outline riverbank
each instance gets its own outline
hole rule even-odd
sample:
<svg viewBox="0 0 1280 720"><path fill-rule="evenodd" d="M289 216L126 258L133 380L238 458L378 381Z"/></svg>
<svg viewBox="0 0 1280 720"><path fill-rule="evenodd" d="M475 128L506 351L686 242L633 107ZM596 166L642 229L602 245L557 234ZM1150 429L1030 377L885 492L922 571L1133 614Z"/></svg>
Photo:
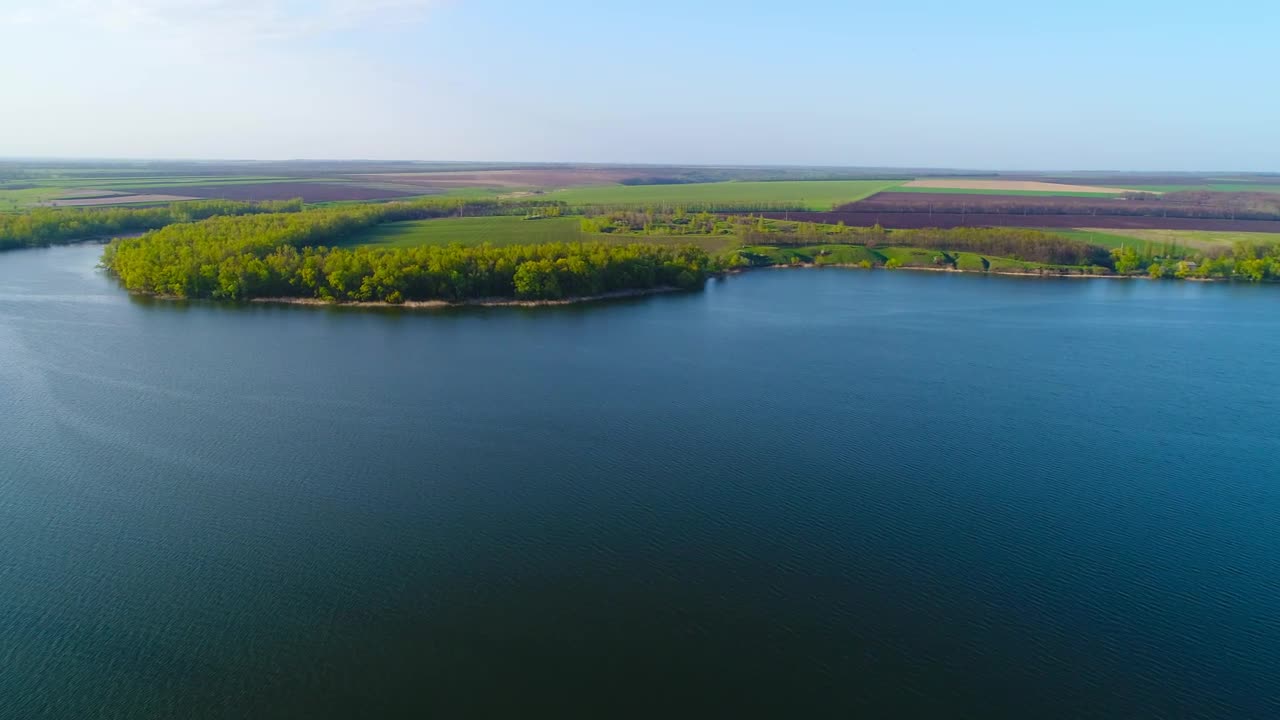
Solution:
<svg viewBox="0 0 1280 720"><path fill-rule="evenodd" d="M653 288L617 291L592 295L543 300L527 300L497 297L471 299L455 301L435 300L394 303L374 301L337 302L314 298L295 298L285 297L255 298L247 301L256 304L278 304L333 307L434 309L465 307L538 307L561 306L593 302L601 302L676 292L683 290L673 286L661 286Z"/></svg>
<svg viewBox="0 0 1280 720"><path fill-rule="evenodd" d="M895 268L886 268L882 266L867 267L859 264L841 263L801 263L799 264L784 264L738 268L727 272L726 274L734 274L754 270L781 269L814 269L831 268L888 271L900 270L981 275L992 275L1016 277L1066 278L1146 279L1151 279L1144 275L1095 274L1090 273L1014 271L968 270L949 267L902 266Z"/></svg>

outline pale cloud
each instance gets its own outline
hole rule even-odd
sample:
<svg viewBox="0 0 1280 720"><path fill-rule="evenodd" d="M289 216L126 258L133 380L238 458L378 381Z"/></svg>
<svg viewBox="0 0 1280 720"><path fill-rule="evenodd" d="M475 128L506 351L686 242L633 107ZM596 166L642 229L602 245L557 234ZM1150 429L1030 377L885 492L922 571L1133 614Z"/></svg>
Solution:
<svg viewBox="0 0 1280 720"><path fill-rule="evenodd" d="M423 19L428 11L443 0L26 0L6 0L0 8L0 24L12 28L71 23L95 27L106 32L128 34L147 32L171 33L189 40L254 40L300 38L382 26L391 27Z"/></svg>

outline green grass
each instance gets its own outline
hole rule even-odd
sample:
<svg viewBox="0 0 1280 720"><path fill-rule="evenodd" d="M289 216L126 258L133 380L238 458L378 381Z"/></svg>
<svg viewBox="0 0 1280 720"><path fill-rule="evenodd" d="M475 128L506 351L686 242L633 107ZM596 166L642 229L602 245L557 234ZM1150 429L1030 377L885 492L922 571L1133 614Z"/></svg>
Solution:
<svg viewBox="0 0 1280 720"><path fill-rule="evenodd" d="M1154 244L1175 244L1185 247L1205 250L1230 248L1237 242L1246 242L1260 244L1280 244L1280 233L1151 229L1124 229L1122 230L1108 230L1126 244L1132 246L1137 242L1150 242ZM1075 232L1094 232L1088 230Z"/></svg>
<svg viewBox="0 0 1280 720"><path fill-rule="evenodd" d="M736 235L654 235L587 233L580 232L580 217L568 217L528 220L515 216L492 216L494 217L448 218L390 223L378 226L355 239L351 244L402 247L457 244L478 245L486 243L497 246L562 242L603 242L617 244L695 245L713 253L723 252L739 245Z"/></svg>
<svg viewBox="0 0 1280 720"><path fill-rule="evenodd" d="M1134 237L1118 234L1122 231L1083 229L1055 229L1041 229L1045 232L1069 238L1083 243L1101 246L1112 249L1124 246L1132 246L1134 242Z"/></svg>
<svg viewBox="0 0 1280 720"><path fill-rule="evenodd" d="M66 191L61 188L42 187L18 189L6 189L0 184L0 211L10 212L20 210L28 206L54 198Z"/></svg>
<svg viewBox="0 0 1280 720"><path fill-rule="evenodd" d="M1068 192L1025 190L1008 190L918 187L901 186L893 188L893 192L906 192L922 194L954 194L977 195L1026 196L1051 197L1064 196L1099 198L1106 198L1119 197L1118 193L1083 192L1075 191Z"/></svg>
<svg viewBox="0 0 1280 720"><path fill-rule="evenodd" d="M983 256L969 252L959 252L951 254L956 258L956 267L961 270L968 271L976 271L981 272L989 269L990 261L987 261Z"/></svg>
<svg viewBox="0 0 1280 720"><path fill-rule="evenodd" d="M265 176L184 176L132 178L108 177L51 176L0 183L0 211L16 211L44 202L57 199L65 194L97 189L118 191L122 188L128 188L152 194L181 194L183 187L200 186L212 186L288 182L328 182L332 180L313 178L288 178ZM9 187L15 185L34 184L38 187L15 189ZM120 206L119 202L110 206Z"/></svg>
<svg viewBox="0 0 1280 720"><path fill-rule="evenodd" d="M780 265L801 264L856 265L865 261L874 265L883 264L884 260L882 256L864 246L856 245L827 244L801 247L783 246L744 246L740 251L756 258L755 264L774 264ZM766 263L761 259L768 259Z"/></svg>
<svg viewBox="0 0 1280 720"><path fill-rule="evenodd" d="M846 181L723 182L665 185L628 186L618 185L576 188L546 193L545 198L552 200L562 200L572 205L649 204L677 205L681 203L746 202L802 203L813 210L827 210L838 204L856 201L898 185L903 181L871 180Z"/></svg>
<svg viewBox="0 0 1280 720"><path fill-rule="evenodd" d="M911 247L878 247L874 251L886 261L897 260L903 267L931 267L936 266L935 259L943 255L942 251L933 250Z"/></svg>
<svg viewBox="0 0 1280 720"><path fill-rule="evenodd" d="M491 244L497 246L562 242L579 242L589 238L580 231L578 218L572 217L531 220L510 216L448 218L390 223L377 226L355 240L353 244L401 247L460 244L467 245Z"/></svg>

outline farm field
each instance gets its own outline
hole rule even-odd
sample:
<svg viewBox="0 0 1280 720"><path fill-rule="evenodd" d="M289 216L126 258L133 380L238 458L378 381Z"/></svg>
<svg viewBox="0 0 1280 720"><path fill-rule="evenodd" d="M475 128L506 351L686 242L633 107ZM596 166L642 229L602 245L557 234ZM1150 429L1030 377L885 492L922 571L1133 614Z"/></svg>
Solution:
<svg viewBox="0 0 1280 720"><path fill-rule="evenodd" d="M460 244L469 245L491 244L496 246L556 242L580 242L584 240L577 217L547 218L536 220L527 220L517 216L446 218L389 223L377 226L355 240L353 244L401 247Z"/></svg>
<svg viewBox="0 0 1280 720"><path fill-rule="evenodd" d="M355 183L319 178L238 178L224 179L200 177L195 178L140 179L132 178L101 180L85 178L0 183L0 211L15 211L24 208L44 205L61 207L113 205L168 202L191 199L262 200L283 200L301 197L307 202L364 201L416 197L433 193L429 188L410 186L389 187L373 183Z"/></svg>
<svg viewBox="0 0 1280 720"><path fill-rule="evenodd" d="M853 202L896 186L901 182L896 180L848 180L836 181L725 182L686 184L625 186L621 185L573 189L547 193L547 199L567 202L571 205L601 205L707 203L798 203L815 210L829 209L839 204Z"/></svg>
<svg viewBox="0 0 1280 720"><path fill-rule="evenodd" d="M114 194L97 197L80 197L55 199L37 203L42 206L57 207L93 207L132 204L166 203L200 199L194 196L151 193L149 194Z"/></svg>
<svg viewBox="0 0 1280 720"><path fill-rule="evenodd" d="M1097 228L1112 232L1123 229L1202 230L1255 233L1280 233L1280 220L1244 220L1079 214L958 213L936 212L841 211L830 212L795 212L789 213L767 212L762 214L768 218L834 224L842 222L848 226L863 227L878 225L888 228L1016 227L1066 229Z"/></svg>
<svg viewBox="0 0 1280 720"><path fill-rule="evenodd" d="M1273 244L1280 243L1280 232L1246 232L1146 229L1120 229L1107 231L1131 244L1135 240L1149 242L1156 244L1173 244L1201 249L1228 249L1238 242L1261 244ZM1081 233L1093 233L1093 229L1080 229Z"/></svg>
<svg viewBox="0 0 1280 720"><path fill-rule="evenodd" d="M324 181L304 181L280 181L265 183L242 183L192 186L188 185L175 186L175 189L187 195L205 199L212 198L247 201L286 200L300 197L307 203L339 201L367 201L420 196L428 193L426 188L406 191Z"/></svg>
<svg viewBox="0 0 1280 720"><path fill-rule="evenodd" d="M1210 184L1180 185L1165 185L1161 184L1124 186L1129 190L1149 192L1169 192L1192 191L1217 192L1247 192L1280 193L1280 184L1234 183L1214 183Z"/></svg>
<svg viewBox="0 0 1280 720"><path fill-rule="evenodd" d="M525 168L519 169L417 172L409 173L384 173L353 175L354 179L367 181L414 185L440 189L451 188L477 188L504 191L539 188L552 189L584 185L611 185L636 176L638 172L622 168Z"/></svg>
<svg viewBox="0 0 1280 720"><path fill-rule="evenodd" d="M924 178L910 181L902 185L909 190L938 190L956 192L986 192L1005 193L1009 192L1030 193L1060 194L1112 195L1128 192L1122 188L1023 180Z"/></svg>
<svg viewBox="0 0 1280 720"><path fill-rule="evenodd" d="M1134 245L1135 237L1119 233L1124 231L1097 228L1077 229L1037 228L1084 243L1101 246L1111 249Z"/></svg>

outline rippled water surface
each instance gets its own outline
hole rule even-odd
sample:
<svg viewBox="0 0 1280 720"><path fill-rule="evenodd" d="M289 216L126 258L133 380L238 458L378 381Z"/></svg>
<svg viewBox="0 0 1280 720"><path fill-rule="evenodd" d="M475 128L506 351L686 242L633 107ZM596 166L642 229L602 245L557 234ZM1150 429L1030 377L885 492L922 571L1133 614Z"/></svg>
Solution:
<svg viewBox="0 0 1280 720"><path fill-rule="evenodd" d="M128 298L94 268L99 248L77 247L0 254L0 716L17 718L354 717L776 716L781 717L1280 717L1280 288L1120 281L1042 280L842 270L760 272L713 282L706 292L571 309L392 312L160 303Z"/></svg>

